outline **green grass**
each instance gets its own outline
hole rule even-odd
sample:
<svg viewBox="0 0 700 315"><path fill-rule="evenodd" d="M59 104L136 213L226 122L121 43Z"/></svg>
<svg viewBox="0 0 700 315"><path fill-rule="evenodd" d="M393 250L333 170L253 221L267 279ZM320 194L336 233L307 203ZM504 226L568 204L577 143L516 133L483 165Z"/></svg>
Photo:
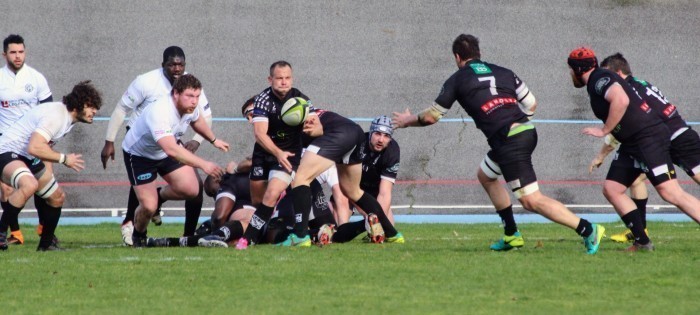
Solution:
<svg viewBox="0 0 700 315"><path fill-rule="evenodd" d="M700 310L700 301L695 297L699 283L700 249L698 225L693 223L652 223L649 229L658 251L651 253L622 253L626 246L605 240L598 255L586 255L580 239L574 232L552 224L528 224L520 227L526 239L524 249L503 253L488 251L488 245L499 236L501 229L497 224L464 225L446 224L399 225L407 240L406 244L365 244L358 241L348 244L334 244L321 248L279 248L263 244L244 251L216 248L165 248L133 249L120 246L119 227L115 224L88 226L60 226L58 233L67 252L35 253L37 238L29 227L24 228L27 244L0 253L3 266L0 276L5 292L1 302L4 314L49 314L54 313L129 314L319 314L597 314L697 314ZM176 235L181 232L181 224L150 228L152 236ZM608 234L622 230L620 224L608 224Z"/></svg>

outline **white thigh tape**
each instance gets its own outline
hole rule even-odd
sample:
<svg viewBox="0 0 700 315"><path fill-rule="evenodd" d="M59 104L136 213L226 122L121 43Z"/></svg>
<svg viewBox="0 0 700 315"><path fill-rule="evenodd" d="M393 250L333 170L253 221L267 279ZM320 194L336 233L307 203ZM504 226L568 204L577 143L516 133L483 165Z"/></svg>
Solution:
<svg viewBox="0 0 700 315"><path fill-rule="evenodd" d="M40 188L35 194L40 197L40 198L45 199L49 198L58 188L59 186L57 181L56 181L54 176L52 175L51 179L47 183L47 184Z"/></svg>
<svg viewBox="0 0 700 315"><path fill-rule="evenodd" d="M33 176L31 172L28 168L21 167L21 168L16 169L13 173L10 178L10 184L13 188L18 189L19 187L18 188L19 179L24 176Z"/></svg>

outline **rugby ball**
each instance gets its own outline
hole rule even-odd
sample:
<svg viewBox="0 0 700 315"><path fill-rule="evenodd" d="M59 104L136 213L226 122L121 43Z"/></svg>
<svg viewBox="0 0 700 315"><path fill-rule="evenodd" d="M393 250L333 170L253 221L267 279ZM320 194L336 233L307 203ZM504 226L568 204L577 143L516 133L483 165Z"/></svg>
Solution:
<svg viewBox="0 0 700 315"><path fill-rule="evenodd" d="M286 124L290 126L298 126L304 123L309 113L309 103L304 99L300 97L294 97L285 102L281 109L280 114L280 119Z"/></svg>

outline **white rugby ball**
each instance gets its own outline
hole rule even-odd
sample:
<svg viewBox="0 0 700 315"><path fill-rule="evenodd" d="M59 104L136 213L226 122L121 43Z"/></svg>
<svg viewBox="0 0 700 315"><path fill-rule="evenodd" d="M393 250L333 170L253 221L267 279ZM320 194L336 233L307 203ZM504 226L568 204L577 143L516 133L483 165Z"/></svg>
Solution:
<svg viewBox="0 0 700 315"><path fill-rule="evenodd" d="M285 102L280 112L280 119L286 124L290 126L298 126L304 123L309 113L309 103L304 99L300 97L294 97Z"/></svg>

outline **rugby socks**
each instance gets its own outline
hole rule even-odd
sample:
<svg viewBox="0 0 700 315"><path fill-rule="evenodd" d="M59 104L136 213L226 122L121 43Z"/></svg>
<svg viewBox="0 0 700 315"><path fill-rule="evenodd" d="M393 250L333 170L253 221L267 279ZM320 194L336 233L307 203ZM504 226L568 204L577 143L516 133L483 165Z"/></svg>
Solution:
<svg viewBox="0 0 700 315"><path fill-rule="evenodd" d="M130 186L129 197L128 195L127 211L125 215L125 217L122 223L123 224L125 224L130 221L133 222L134 220L136 208L139 206L139 202L137 197L133 186Z"/></svg>
<svg viewBox="0 0 700 315"><path fill-rule="evenodd" d="M244 232L242 224L238 221L228 221L221 227L213 232L212 234L224 238L224 241L229 242L233 240L238 239L242 237Z"/></svg>
<svg viewBox="0 0 700 315"><path fill-rule="evenodd" d="M649 244L650 240L644 230L644 225L642 220L640 211L636 209L621 217L626 226L630 229L635 238L635 242L644 245Z"/></svg>
<svg viewBox="0 0 700 315"><path fill-rule="evenodd" d="M184 231L183 236L192 236L196 230L199 218L201 213L203 202L203 186L200 180L199 183L199 190L198 194L195 198L191 199L185 201L185 218Z"/></svg>
<svg viewBox="0 0 700 315"><path fill-rule="evenodd" d="M17 220L11 221L8 220L7 224L9 225L10 231L14 232L20 229L18 222L18 218ZM0 202L0 206L2 207L4 213L5 212L6 212L8 208L9 202ZM7 228L3 229L5 230L0 230L0 232L6 232Z"/></svg>
<svg viewBox="0 0 700 315"><path fill-rule="evenodd" d="M647 226L646 213L646 207L648 199L649 198L641 199L636 199L632 198L632 200L635 204L637 206L637 210L641 213L640 214L642 220L643 226L646 230Z"/></svg>
<svg viewBox="0 0 700 315"><path fill-rule="evenodd" d="M497 212L501 219L502 223L504 226L504 232L506 236L510 236L514 235L517 230L517 226L514 217L512 209L512 204L502 210L498 210Z"/></svg>
<svg viewBox="0 0 700 315"><path fill-rule="evenodd" d="M0 219L0 233L6 233L7 229L11 222L18 222L18 216L22 209L14 206L8 202L2 202L3 213Z"/></svg>
<svg viewBox="0 0 700 315"><path fill-rule="evenodd" d="M252 244L258 243L258 239L264 226L270 219L274 211L274 208L261 203L257 207L243 236Z"/></svg>
<svg viewBox="0 0 700 315"><path fill-rule="evenodd" d="M308 235L308 224L311 207L311 194L312 194L310 186L304 185L295 187L291 191L291 195L293 202L295 216L296 220L294 226L294 232L298 237L303 238Z"/></svg>
<svg viewBox="0 0 700 315"><path fill-rule="evenodd" d="M38 220L39 224L43 224L44 220L43 221L44 216L45 208L36 206L37 202L45 202L43 198L40 197L35 194L34 196L33 194L33 198L35 205L35 206L37 213ZM19 225L18 228L19 230Z"/></svg>
<svg viewBox="0 0 700 315"><path fill-rule="evenodd" d="M359 220L361 221L348 222L339 226L336 231L333 235L332 240L333 243L342 243L351 241L359 235L366 231L365 224L364 220Z"/></svg>
<svg viewBox="0 0 700 315"><path fill-rule="evenodd" d="M44 199L40 199L42 200L36 205L37 208L41 207L44 211L43 229L38 248L47 248L52 245L54 238L54 234L58 224L61 215L61 211L62 207L53 207L48 204Z"/></svg>
<svg viewBox="0 0 700 315"><path fill-rule="evenodd" d="M365 192L360 199L355 202L359 207L369 214L372 213L376 215L379 220L387 238L395 236L398 232L397 231L388 218L375 198Z"/></svg>
<svg viewBox="0 0 700 315"><path fill-rule="evenodd" d="M579 223L576 229L576 233L581 236L585 238L591 235L593 231L593 229L592 224L588 221L584 219L580 219Z"/></svg>

